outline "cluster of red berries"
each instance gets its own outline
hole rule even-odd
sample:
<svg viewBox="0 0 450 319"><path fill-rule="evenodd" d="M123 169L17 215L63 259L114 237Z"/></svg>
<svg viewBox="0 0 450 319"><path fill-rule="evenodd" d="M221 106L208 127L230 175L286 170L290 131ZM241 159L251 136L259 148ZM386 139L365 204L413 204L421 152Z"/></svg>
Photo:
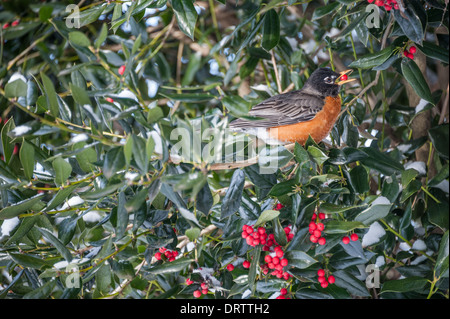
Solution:
<svg viewBox="0 0 450 319"><path fill-rule="evenodd" d="M374 4L380 7L384 7L386 11L388 11L393 10L391 9L398 10L399 8L399 4L398 6L397 0L368 0L369 3L373 3L374 1Z"/></svg>
<svg viewBox="0 0 450 319"><path fill-rule="evenodd" d="M325 219L325 214L323 213L319 213L318 216L315 212L312 217L312 219L309 225L310 241L313 243L317 243L320 245L325 245L326 241L326 239L322 236L322 232L325 228L324 224L319 220L321 220ZM319 221L317 223L316 221L318 217Z"/></svg>
<svg viewBox="0 0 450 319"><path fill-rule="evenodd" d="M278 203L274 209L275 210L280 210L285 206L280 203Z"/></svg>
<svg viewBox="0 0 450 319"><path fill-rule="evenodd" d="M166 248L162 247L160 247L158 252L155 253L154 257L158 260L162 260L162 255L164 255L166 259L170 262L174 261L178 255L178 251L171 251Z"/></svg>
<svg viewBox="0 0 450 319"><path fill-rule="evenodd" d="M321 285L322 288L324 288L328 287L329 284L334 284L335 282L335 278L332 274L327 277L324 269L319 269L317 273L318 275L318 280Z"/></svg>
<svg viewBox="0 0 450 319"><path fill-rule="evenodd" d="M264 259L265 263L261 265L261 269L264 275L267 275L271 269L270 275L275 276L280 279L282 278L286 280L293 276L283 270L288 264L288 258L283 258L284 254L283 250L282 250L281 246L275 246L274 253L266 255Z"/></svg>
<svg viewBox="0 0 450 319"><path fill-rule="evenodd" d="M259 227L256 229L249 225L243 225L241 234L242 238L246 239L247 244L254 247L260 244L264 245L268 244L268 234L266 233L266 229L263 227Z"/></svg>
<svg viewBox="0 0 450 319"><path fill-rule="evenodd" d="M355 241L356 241L360 238L359 237L356 233L352 233L350 237L346 236L345 235L342 239L342 242L345 244L349 244L350 242L350 240Z"/></svg>
<svg viewBox="0 0 450 319"><path fill-rule="evenodd" d="M202 297L200 296L203 294L207 294L209 290L209 287L207 283L203 282L200 286L201 289L198 289L193 292L193 296L196 298ZM193 283L195 283L189 278L186 279L186 284L189 285L190 285Z"/></svg>
<svg viewBox="0 0 450 319"><path fill-rule="evenodd" d="M417 48L415 46L411 46L408 52L408 49L405 49L403 53L404 56L410 58L410 59L414 59L414 55L417 51Z"/></svg>
<svg viewBox="0 0 450 319"><path fill-rule="evenodd" d="M9 28L10 26L14 27L18 25L20 22L20 20L16 20L11 23L12 24L7 23L3 24L2 28L5 29Z"/></svg>
<svg viewBox="0 0 450 319"><path fill-rule="evenodd" d="M285 296L288 294L288 290L286 288L282 288L280 291L280 295L275 299L291 299Z"/></svg>
<svg viewBox="0 0 450 319"><path fill-rule="evenodd" d="M284 226L284 233L285 231L287 241L289 242L293 239L294 235L290 226L286 226L285 228Z"/></svg>

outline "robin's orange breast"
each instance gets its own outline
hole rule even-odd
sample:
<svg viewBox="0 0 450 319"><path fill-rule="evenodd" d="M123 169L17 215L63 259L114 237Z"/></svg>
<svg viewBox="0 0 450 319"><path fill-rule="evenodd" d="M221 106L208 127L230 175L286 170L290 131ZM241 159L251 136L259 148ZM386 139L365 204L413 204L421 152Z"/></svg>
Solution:
<svg viewBox="0 0 450 319"><path fill-rule="evenodd" d="M268 130L269 136L282 142L290 142L292 143L297 142L303 146L310 135L316 143L318 143L328 136L341 110L341 100L340 95L336 97L326 97L324 106L322 110L316 114L316 116L311 120L294 124L271 128Z"/></svg>

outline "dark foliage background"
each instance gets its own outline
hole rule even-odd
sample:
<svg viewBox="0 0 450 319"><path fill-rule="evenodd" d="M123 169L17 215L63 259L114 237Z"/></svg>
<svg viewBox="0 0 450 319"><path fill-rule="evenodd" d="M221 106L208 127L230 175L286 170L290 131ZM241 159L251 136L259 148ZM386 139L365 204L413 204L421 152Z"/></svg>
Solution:
<svg viewBox="0 0 450 319"><path fill-rule="evenodd" d="M207 283L199 298L276 298L284 287L289 298L448 298L448 183L449 179L448 74L448 0L397 0L398 9L379 7L379 28L366 22L378 22L369 1L251 1L138 0L134 1L0 1L0 105L1 127L0 198L0 298L193 298L193 293ZM222 132L232 118L245 116L251 106L274 94L301 88L313 70L323 65L340 71L351 67L357 80L343 90L343 112L326 142L281 147L269 154L280 159L276 173L259 174L258 163L227 169L209 161L193 148L189 159L171 156L178 139L170 136L173 128L216 128ZM273 235L289 264L282 269L289 275L280 278L264 271L267 252L262 245L250 246L242 236L242 226L257 224ZM325 245L312 244L308 226L314 213L323 213ZM374 275L366 266L376 264L379 270L379 286L366 286L367 275ZM318 281L319 268L336 279L325 288ZM342 237L355 233L359 239L344 245ZM250 262L250 268L242 267L245 260Z"/></svg>

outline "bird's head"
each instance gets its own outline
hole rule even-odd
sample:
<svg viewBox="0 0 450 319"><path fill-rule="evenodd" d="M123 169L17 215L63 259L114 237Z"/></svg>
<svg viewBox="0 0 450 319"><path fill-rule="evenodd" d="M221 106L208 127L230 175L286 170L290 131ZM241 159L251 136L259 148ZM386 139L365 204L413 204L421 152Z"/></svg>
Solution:
<svg viewBox="0 0 450 319"><path fill-rule="evenodd" d="M318 68L310 76L305 84L304 89L305 91L309 91L314 94L318 94L324 96L337 96L339 92L339 87L344 84L356 80L356 79L347 77L353 70L347 70L337 73L328 68Z"/></svg>

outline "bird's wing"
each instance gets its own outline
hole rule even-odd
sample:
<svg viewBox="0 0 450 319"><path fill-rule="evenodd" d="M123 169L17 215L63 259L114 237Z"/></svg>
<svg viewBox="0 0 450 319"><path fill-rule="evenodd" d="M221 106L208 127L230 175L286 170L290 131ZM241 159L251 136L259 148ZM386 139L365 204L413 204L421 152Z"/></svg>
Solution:
<svg viewBox="0 0 450 319"><path fill-rule="evenodd" d="M230 128L248 128L246 127L263 128L274 127L298 123L313 119L317 113L321 111L324 105L324 100L321 98L307 94L301 91L294 91L274 96L254 106L249 112L250 116L263 119L253 121L244 119L238 119L230 123Z"/></svg>

